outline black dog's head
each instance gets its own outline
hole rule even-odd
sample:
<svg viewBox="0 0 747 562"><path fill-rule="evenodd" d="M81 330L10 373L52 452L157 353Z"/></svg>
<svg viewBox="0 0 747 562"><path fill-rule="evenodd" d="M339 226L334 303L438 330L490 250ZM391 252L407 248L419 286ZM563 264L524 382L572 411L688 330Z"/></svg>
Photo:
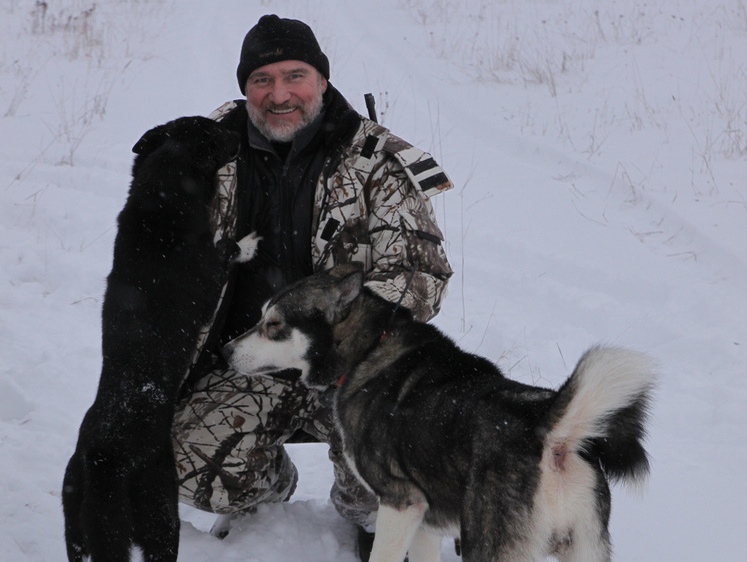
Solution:
<svg viewBox="0 0 747 562"><path fill-rule="evenodd" d="M221 167L236 157L240 146L240 137L238 133L229 130L218 122L201 116L179 118L149 130L137 141L132 150L136 155L134 167L139 168L146 159L160 153L162 157L168 154L174 154L192 166L206 174L214 173Z"/></svg>
<svg viewBox="0 0 747 562"><path fill-rule="evenodd" d="M333 327L347 312L351 303L360 295L363 284L363 273L357 266L343 272L339 270L312 276L301 280L281 291L266 303L260 320L256 326L224 347L223 353L231 366L238 371L249 374L257 374L292 369L300 369L302 382L309 386L326 386L336 381L334 366L329 363L334 344Z"/></svg>
<svg viewBox="0 0 747 562"><path fill-rule="evenodd" d="M240 137L238 133L229 130L208 117L182 117L147 131L133 147L133 151L136 155L133 167L133 181L131 190L142 198L141 205L146 208L149 204L157 210L175 206L179 207L180 202L191 205L196 201L207 202L213 197L217 183L216 172L227 163L236 158L240 148Z"/></svg>

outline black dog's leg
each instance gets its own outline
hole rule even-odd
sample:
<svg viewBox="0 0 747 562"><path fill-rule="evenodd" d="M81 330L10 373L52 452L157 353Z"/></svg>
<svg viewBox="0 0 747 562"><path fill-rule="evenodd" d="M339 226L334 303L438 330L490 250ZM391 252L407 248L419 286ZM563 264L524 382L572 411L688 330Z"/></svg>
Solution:
<svg viewBox="0 0 747 562"><path fill-rule="evenodd" d="M132 496L133 506L133 518L135 542L141 547L145 562L175 562L177 559L180 523L178 512L178 486L173 452L170 443L149 468L148 472L143 472L133 482Z"/></svg>
<svg viewBox="0 0 747 562"><path fill-rule="evenodd" d="M83 462L86 485L82 506L81 519L86 536L86 541L92 562L129 562L133 531L131 524L130 502L128 496L128 482L122 462L117 456L93 453L89 450Z"/></svg>
<svg viewBox="0 0 747 562"><path fill-rule="evenodd" d="M97 425L101 420L93 408L94 414L88 415L82 425L78 448L68 464L64 479L62 495L68 558L70 562L81 562L89 555L91 562L130 562L133 543L141 548L145 562L176 562L179 542L178 488L173 449L168 424L161 428L163 436L154 439L154 447L148 444L149 437L123 423L111 424L124 434L140 435L140 440L114 440L101 434Z"/></svg>
<svg viewBox="0 0 747 562"><path fill-rule="evenodd" d="M80 519L83 500L84 482L80 457L76 452L70 459L67 466L63 482L62 497L63 510L65 523L65 537L68 560L72 562L81 562L88 553L85 547L85 541Z"/></svg>

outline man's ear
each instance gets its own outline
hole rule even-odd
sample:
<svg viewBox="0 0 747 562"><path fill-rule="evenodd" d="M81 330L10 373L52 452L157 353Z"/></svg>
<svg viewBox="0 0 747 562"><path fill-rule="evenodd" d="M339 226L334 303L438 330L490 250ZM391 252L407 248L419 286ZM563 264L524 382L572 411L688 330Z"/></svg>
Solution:
<svg viewBox="0 0 747 562"><path fill-rule="evenodd" d="M145 155L153 151L161 144L162 140L166 135L165 127L164 125L160 125L145 132L143 135L132 148L132 152L139 155Z"/></svg>

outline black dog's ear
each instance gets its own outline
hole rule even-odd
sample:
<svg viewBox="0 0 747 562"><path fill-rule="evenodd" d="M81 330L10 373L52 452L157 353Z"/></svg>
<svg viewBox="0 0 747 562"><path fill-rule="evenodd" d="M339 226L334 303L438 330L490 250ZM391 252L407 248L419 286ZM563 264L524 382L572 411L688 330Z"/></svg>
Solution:
<svg viewBox="0 0 747 562"><path fill-rule="evenodd" d="M132 148L132 152L139 155L145 155L151 152L160 145L163 139L166 135L165 125L160 125L145 132L143 135Z"/></svg>

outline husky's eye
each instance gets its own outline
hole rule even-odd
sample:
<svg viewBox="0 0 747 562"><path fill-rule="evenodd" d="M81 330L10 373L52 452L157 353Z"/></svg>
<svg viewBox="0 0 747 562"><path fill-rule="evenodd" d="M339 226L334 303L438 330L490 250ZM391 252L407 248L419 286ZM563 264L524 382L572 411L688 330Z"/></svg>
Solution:
<svg viewBox="0 0 747 562"><path fill-rule="evenodd" d="M277 334L280 330L282 326L281 322L277 320L271 320L266 322L265 321L264 329L265 333L268 337L272 337Z"/></svg>

